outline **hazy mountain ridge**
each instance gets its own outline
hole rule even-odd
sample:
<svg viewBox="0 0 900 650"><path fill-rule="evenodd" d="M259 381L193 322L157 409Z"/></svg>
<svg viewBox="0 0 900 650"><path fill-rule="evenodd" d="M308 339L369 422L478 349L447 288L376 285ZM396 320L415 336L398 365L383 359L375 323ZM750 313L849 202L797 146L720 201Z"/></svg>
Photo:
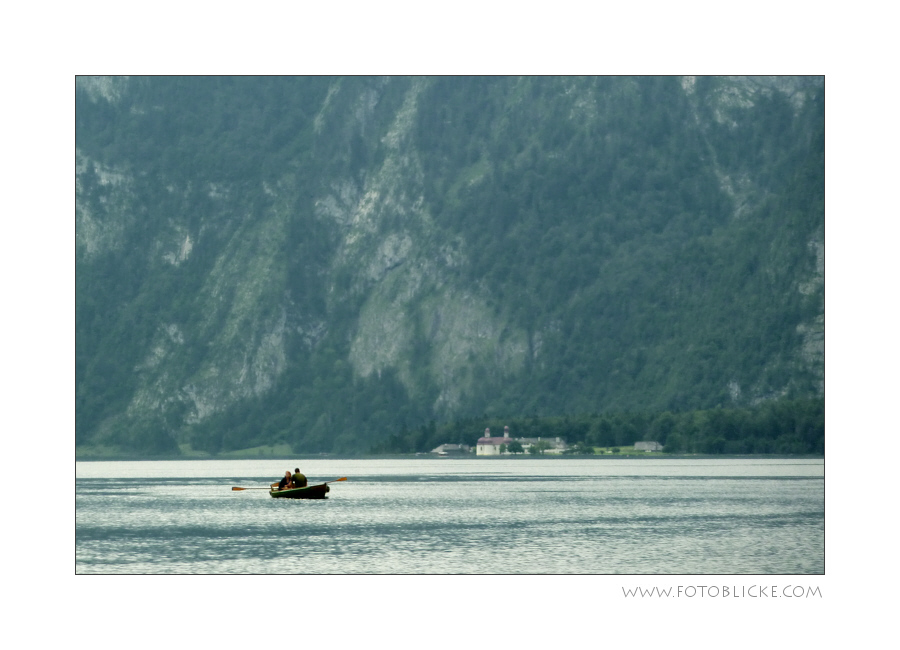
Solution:
<svg viewBox="0 0 900 650"><path fill-rule="evenodd" d="M298 79L79 79L76 101L76 441L152 451L180 442L214 450L285 439L299 450L353 450L404 426L474 414L594 412L615 408L693 408L766 399L780 394L815 395L824 391L824 92L822 79L330 78Z"/></svg>

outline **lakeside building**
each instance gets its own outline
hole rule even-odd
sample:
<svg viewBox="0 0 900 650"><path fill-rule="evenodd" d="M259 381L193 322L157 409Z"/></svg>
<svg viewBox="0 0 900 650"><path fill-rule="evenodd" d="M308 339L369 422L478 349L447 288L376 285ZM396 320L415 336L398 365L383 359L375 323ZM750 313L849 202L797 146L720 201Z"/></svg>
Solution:
<svg viewBox="0 0 900 650"><path fill-rule="evenodd" d="M568 447L566 441L560 437L550 438L536 437L538 438L521 438L517 439L522 446L524 451L528 452L529 449L535 444L539 442L544 442L550 445L550 447L544 450L544 453L551 454L562 454Z"/></svg>
<svg viewBox="0 0 900 650"><path fill-rule="evenodd" d="M476 456L492 456L501 455L501 445L505 445L503 455L508 454L506 447L514 441L518 442L526 453L534 445L540 441L549 445L543 452L549 454L560 454L567 449L566 441L559 437L551 438L512 438L508 426L504 426L504 436L492 436L489 428L485 429L484 436L478 439L476 449Z"/></svg>
<svg viewBox="0 0 900 650"><path fill-rule="evenodd" d="M491 435L490 428L486 428L483 436L478 439L476 447L476 455L481 456L485 456L500 455L500 445L507 445L514 441L509 435L509 428L507 425L504 429L504 435L495 437Z"/></svg>
<svg viewBox="0 0 900 650"><path fill-rule="evenodd" d="M662 451L664 446L659 443L654 441L644 441L640 442L636 442L634 445L634 448L637 452L642 450L647 452L658 451Z"/></svg>
<svg viewBox="0 0 900 650"><path fill-rule="evenodd" d="M441 456L466 455L470 453L470 449L469 445L461 444L443 444L430 451Z"/></svg>

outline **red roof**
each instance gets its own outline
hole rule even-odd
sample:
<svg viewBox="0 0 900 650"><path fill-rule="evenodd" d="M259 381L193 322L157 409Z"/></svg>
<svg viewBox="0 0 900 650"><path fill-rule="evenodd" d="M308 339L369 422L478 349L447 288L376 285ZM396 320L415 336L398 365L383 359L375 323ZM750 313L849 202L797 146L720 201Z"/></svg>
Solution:
<svg viewBox="0 0 900 650"><path fill-rule="evenodd" d="M507 437L482 437L478 439L477 444L481 445L486 444L494 445L507 444L511 443L514 439Z"/></svg>

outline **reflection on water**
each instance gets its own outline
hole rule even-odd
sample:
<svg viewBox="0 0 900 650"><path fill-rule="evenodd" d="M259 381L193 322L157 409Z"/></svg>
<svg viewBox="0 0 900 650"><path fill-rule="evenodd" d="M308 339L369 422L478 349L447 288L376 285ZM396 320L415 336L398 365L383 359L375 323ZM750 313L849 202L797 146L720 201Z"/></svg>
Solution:
<svg viewBox="0 0 900 650"><path fill-rule="evenodd" d="M803 574L824 573L824 462L820 460L707 460L507 459L411 460L304 460L302 469L313 482L347 476L349 481L333 484L329 500L296 501L270 498L265 490L231 492L231 486L260 487L276 479L284 469L274 461L189 461L76 464L76 573L456 573Z"/></svg>

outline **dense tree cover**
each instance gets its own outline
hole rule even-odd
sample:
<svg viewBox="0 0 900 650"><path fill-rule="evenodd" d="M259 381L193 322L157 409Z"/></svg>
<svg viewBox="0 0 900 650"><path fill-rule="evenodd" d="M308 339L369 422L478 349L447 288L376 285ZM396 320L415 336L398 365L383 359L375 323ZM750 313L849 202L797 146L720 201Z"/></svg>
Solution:
<svg viewBox="0 0 900 650"><path fill-rule="evenodd" d="M690 94L675 77L603 78L404 78L132 78L116 103L96 99L80 86L76 89L76 146L92 163L80 177L79 199L105 228L122 230L118 245L89 254L82 245L76 248L76 445L102 440L141 453L174 453L176 442L213 452L286 442L298 452L424 451L444 442L468 442L475 415L536 414L515 421L522 430L562 430L570 443L630 445L651 425L640 417L670 423L668 449L700 453L786 452L788 433L714 434L697 416L736 418L750 402L786 395L788 401L822 397L821 374L800 360L802 325L824 315L823 290L798 291L817 271L809 240L824 236L824 89L814 87L809 99L796 107L784 92L756 92L750 105L724 106L717 98L731 90L724 79L700 78ZM429 323L417 322L407 364L417 391L413 398L394 367L363 378L354 373L349 351L369 285L359 269L334 263L343 226L317 216L317 200L347 179L362 187L388 156L387 135L415 84L420 84L407 154L421 166L422 212L434 227L429 242L458 242L466 260L444 281L479 290L496 316L527 331L529 350L523 370L502 376L491 364L472 363L464 403L457 413L438 412ZM163 324L178 324L184 339L167 374L186 378L216 355L208 304L198 299L227 249L238 244L254 219L279 209L287 216L281 240L266 249L275 269L252 316L262 321L290 303L286 369L272 388L259 396L236 398L220 410L192 420L184 386L160 401L154 415L135 422L124 417L141 382L136 369L152 355ZM154 241L175 222L195 243L182 264L164 263ZM129 198L122 205L93 164L130 173ZM795 431L804 453L820 450L804 429ZM745 418L731 427L738 432L763 431ZM228 187L227 201L213 200L210 185ZM235 291L232 285L214 308L224 313ZM378 228L397 228L398 215L386 214ZM434 298L426 293L413 299L411 310ZM447 422L469 423L469 434Z"/></svg>
<svg viewBox="0 0 900 650"><path fill-rule="evenodd" d="M510 435L516 438L564 438L574 453L592 454L593 447L631 446L640 441L654 441L663 444L665 453L680 454L824 454L825 406L823 399L802 399L798 400L777 400L746 408L721 408L683 412L621 412L555 417L530 417L492 418L485 416L437 425L433 422L415 429L395 433L371 448L372 454L403 454L428 452L442 444L453 443L474 446L486 427L498 430L510 426Z"/></svg>
<svg viewBox="0 0 900 650"><path fill-rule="evenodd" d="M609 96L609 110L581 124L565 117L564 89L547 82L526 84L528 97L492 123L490 98L514 95L522 82L483 80L476 86L448 77L432 89L440 100L483 116L481 130L471 134L469 113L422 128L430 147L447 154L432 157L435 177L449 176L439 165L485 164L488 178L463 196L436 183L435 205L443 226L468 238L473 257L464 281L488 283L515 319L538 331L557 323L556 336L545 339L546 354L556 360L550 372L532 372L508 383L502 398L512 410L574 412L599 401L607 408L637 408L647 403L656 408L684 409L728 403L728 383L751 384L768 359L784 360L771 366L763 381L773 387L791 382L787 359L799 338L784 325L813 317L820 305L804 300L793 288L804 261L797 253L822 223L824 191L824 122L818 113L803 131L790 132L797 122L785 100L766 99L759 108L759 116L734 132L709 119L711 133L706 140L695 130L678 127L690 121L690 107L675 78L640 78L630 85L600 78L598 96ZM774 193L738 222L733 217L735 200L727 195L707 161L710 141L721 166L736 175L763 168L760 191ZM461 146L474 140L483 148L461 152ZM528 119L528 115L542 114L549 119Z"/></svg>

